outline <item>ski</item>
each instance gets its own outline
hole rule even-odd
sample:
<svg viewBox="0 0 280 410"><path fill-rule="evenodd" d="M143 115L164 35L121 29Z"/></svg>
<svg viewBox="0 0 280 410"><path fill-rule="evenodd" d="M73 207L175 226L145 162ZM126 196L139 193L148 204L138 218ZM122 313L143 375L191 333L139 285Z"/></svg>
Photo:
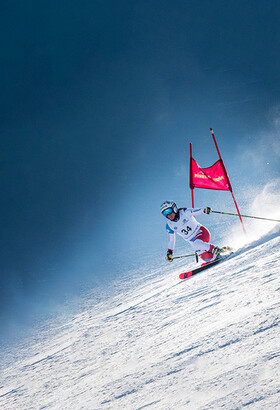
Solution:
<svg viewBox="0 0 280 410"><path fill-rule="evenodd" d="M219 257L212 262L205 263L201 265L201 266L190 271L181 273L179 276L180 279L186 279L191 277L198 273L199 273L215 265L228 259L233 253L232 251L231 253L225 256L223 256Z"/></svg>

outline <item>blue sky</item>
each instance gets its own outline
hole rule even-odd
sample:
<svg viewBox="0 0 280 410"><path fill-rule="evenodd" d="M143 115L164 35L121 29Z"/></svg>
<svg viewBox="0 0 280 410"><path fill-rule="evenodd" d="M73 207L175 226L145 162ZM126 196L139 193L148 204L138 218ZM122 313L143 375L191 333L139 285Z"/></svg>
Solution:
<svg viewBox="0 0 280 410"><path fill-rule="evenodd" d="M160 203L167 199L174 199L181 206L191 206L188 184L189 141L193 143L193 156L201 166L208 166L218 159L209 129L213 128L241 209L245 214L252 194L252 187L262 187L271 179L279 178L280 59L279 52L280 31L279 27L280 7L278 1L144 1L62 1L56 2L9 2L1 7L1 50L2 60L0 70L1 94L1 241L1 296L3 308L18 307L27 300L44 298L52 303L67 288L82 286L89 281L99 284L127 269L132 260L137 265L148 254L165 252L164 222L158 211ZM195 190L196 205L218 206L235 211L229 194ZM225 229L220 219L202 220L211 227Z"/></svg>

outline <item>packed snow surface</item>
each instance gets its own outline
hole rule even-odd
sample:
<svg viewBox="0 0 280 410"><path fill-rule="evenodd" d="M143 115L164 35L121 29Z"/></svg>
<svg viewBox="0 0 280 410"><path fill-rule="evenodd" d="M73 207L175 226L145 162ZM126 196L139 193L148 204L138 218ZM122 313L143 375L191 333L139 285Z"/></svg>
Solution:
<svg viewBox="0 0 280 410"><path fill-rule="evenodd" d="M280 241L279 234L270 234L255 243L236 251L234 257L185 281L178 280L178 274L196 264L188 259L168 264L164 261L156 271L139 266L138 272L130 272L115 283L116 291L114 296L97 303L88 294L85 310L63 323L51 322L18 345L2 350L2 371L0 389L0 409L9 409L185 409L280 409L280 330L279 325L280 291Z"/></svg>

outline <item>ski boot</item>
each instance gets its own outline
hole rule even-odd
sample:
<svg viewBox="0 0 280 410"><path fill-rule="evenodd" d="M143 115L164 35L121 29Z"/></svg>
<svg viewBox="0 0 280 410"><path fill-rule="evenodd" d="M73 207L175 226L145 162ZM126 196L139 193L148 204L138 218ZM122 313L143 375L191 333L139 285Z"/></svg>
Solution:
<svg viewBox="0 0 280 410"><path fill-rule="evenodd" d="M220 248L217 246L215 246L212 251L212 253L216 255L216 257L220 258L223 255L231 252L232 250L232 248L228 246L224 246Z"/></svg>
<svg viewBox="0 0 280 410"><path fill-rule="evenodd" d="M232 252L232 248L229 246L222 246L224 247L220 248L220 254L222 254Z"/></svg>

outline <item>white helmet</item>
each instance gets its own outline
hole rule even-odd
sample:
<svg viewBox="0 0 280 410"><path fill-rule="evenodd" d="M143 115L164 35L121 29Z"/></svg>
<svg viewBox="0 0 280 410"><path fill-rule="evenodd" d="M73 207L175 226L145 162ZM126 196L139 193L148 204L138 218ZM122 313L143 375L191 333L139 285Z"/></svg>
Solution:
<svg viewBox="0 0 280 410"><path fill-rule="evenodd" d="M161 205L160 210L161 212L165 217L172 212L174 212L176 215L178 211L178 208L175 202L171 201L166 201Z"/></svg>

